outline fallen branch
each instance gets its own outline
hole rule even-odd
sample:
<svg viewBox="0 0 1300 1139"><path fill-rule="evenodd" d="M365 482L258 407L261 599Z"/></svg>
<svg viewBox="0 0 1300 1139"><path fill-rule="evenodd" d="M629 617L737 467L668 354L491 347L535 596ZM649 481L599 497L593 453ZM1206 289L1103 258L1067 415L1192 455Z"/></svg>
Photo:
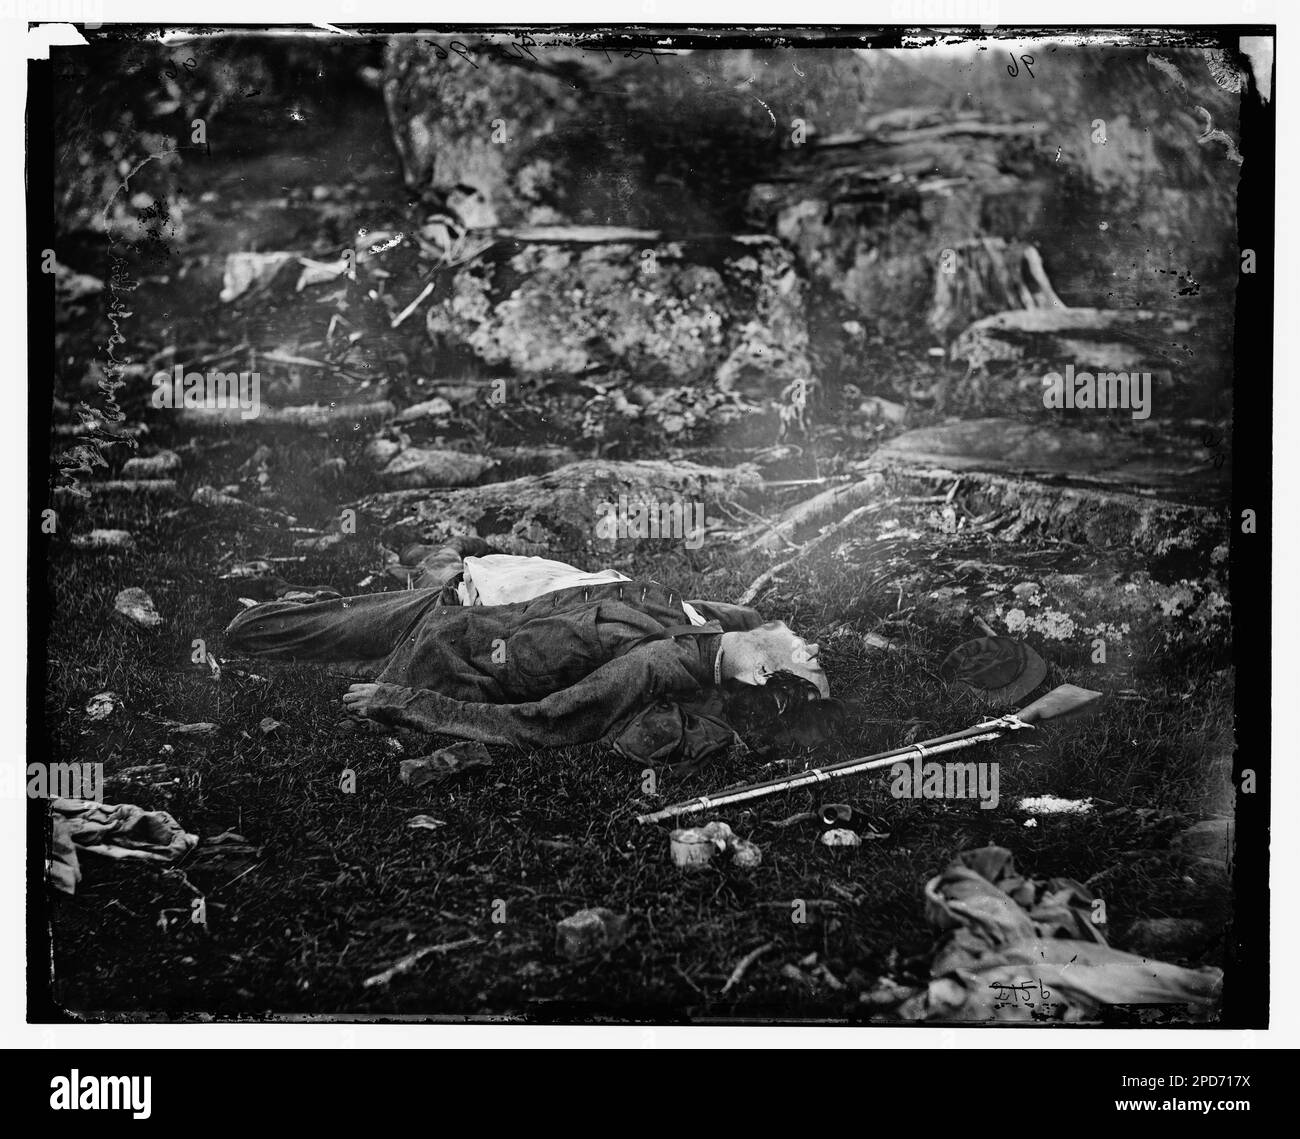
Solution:
<svg viewBox="0 0 1300 1139"><path fill-rule="evenodd" d="M301 366L327 369L331 367L329 363L312 358L272 350L274 351L262 351L257 354L262 360L292 366Z"/></svg>
<svg viewBox="0 0 1300 1139"><path fill-rule="evenodd" d="M759 958L773 948L777 946L778 942L774 940L760 946L744 956L736 965L721 991L721 995L725 995L742 980L749 969Z"/></svg>
<svg viewBox="0 0 1300 1139"><path fill-rule="evenodd" d="M53 434L59 438L80 437L101 431L123 439L132 438L148 432L147 426L142 424L130 425L113 424L110 431L108 423L104 420L94 417L75 423L61 423L53 426Z"/></svg>
<svg viewBox="0 0 1300 1139"><path fill-rule="evenodd" d="M879 490L883 483L883 476L876 471L849 485L833 487L788 509L777 522L754 542L750 548L773 552L801 525L818 519L832 512L835 508L855 503Z"/></svg>
<svg viewBox="0 0 1300 1139"><path fill-rule="evenodd" d="M372 987L389 983L395 976L407 972L427 956L437 953L444 953L471 946L479 942L479 938L471 936L460 940L422 948L406 956L387 969L366 979L363 983L363 987Z"/></svg>
<svg viewBox="0 0 1300 1139"><path fill-rule="evenodd" d="M801 822L812 821L818 817L816 813L811 811L803 811L790 816L782 820L769 822L769 825L776 828L786 828Z"/></svg>
<svg viewBox="0 0 1300 1139"><path fill-rule="evenodd" d="M294 517L272 509L261 507L217 490L213 487L206 485L197 488L191 498L192 504L216 510L242 513L280 523L286 522L292 524L297 521Z"/></svg>
<svg viewBox="0 0 1300 1139"><path fill-rule="evenodd" d="M842 483L847 480L847 476L826 476L826 477L802 479L766 481L761 484L763 489L796 487L801 486L823 485L829 482Z"/></svg>
<svg viewBox="0 0 1300 1139"><path fill-rule="evenodd" d="M781 572L794 564L800 557L823 544L836 534L873 509L873 505L869 504L851 511L816 538L801 547L793 557L772 567L759 576L738 600L739 605L749 605L756 599L762 589Z"/></svg>
<svg viewBox="0 0 1300 1139"><path fill-rule="evenodd" d="M173 479L115 479L99 482L89 482L81 484L96 496L116 493L129 494L174 496L179 493L177 482ZM70 496L76 493L72 487L55 487L55 494L60 497Z"/></svg>
<svg viewBox="0 0 1300 1139"><path fill-rule="evenodd" d="M407 307L390 321L390 327L395 330L407 319L434 290L436 282L431 281L425 287Z"/></svg>
<svg viewBox="0 0 1300 1139"><path fill-rule="evenodd" d="M215 430L226 427L251 424L266 427L298 428L306 430L329 429L354 423L361 420L383 421L396 414L397 408L390 400L377 400L361 403L342 403L327 405L306 405L277 408L263 407L256 417L245 420L241 408L181 408L181 422L186 428Z"/></svg>

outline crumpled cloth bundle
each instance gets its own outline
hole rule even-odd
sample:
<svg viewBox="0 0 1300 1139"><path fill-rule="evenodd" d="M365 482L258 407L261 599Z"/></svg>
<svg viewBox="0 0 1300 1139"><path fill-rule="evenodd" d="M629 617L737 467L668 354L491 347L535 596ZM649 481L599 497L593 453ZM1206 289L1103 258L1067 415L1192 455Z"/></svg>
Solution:
<svg viewBox="0 0 1300 1139"><path fill-rule="evenodd" d="M90 800L59 798L51 801L53 836L50 854L46 864L47 879L55 888L71 895L81 878L78 856L79 849L116 859L137 859L155 862L170 862L178 859L198 844L198 836L186 833L172 816L164 811L149 811L132 804L111 805Z"/></svg>
<svg viewBox="0 0 1300 1139"><path fill-rule="evenodd" d="M1110 948L1092 916L1092 894L1071 878L1030 879L1018 874L1010 850L991 846L961 853L944 871L925 885L927 921L949 934L931 964L931 982L899 1003L896 1013L909 1020L1051 1022L1095 1019L1102 1005L1188 1004L1204 1010L1216 1002L1223 982L1221 969L1189 969Z"/></svg>

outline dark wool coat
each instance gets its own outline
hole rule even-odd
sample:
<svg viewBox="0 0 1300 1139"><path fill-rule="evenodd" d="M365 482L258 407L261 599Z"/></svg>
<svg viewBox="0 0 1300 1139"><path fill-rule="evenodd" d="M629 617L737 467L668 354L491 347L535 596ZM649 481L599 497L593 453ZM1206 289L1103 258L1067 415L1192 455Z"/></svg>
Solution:
<svg viewBox="0 0 1300 1139"><path fill-rule="evenodd" d="M238 651L283 659L364 662L380 684L367 714L383 722L490 743L538 747L593 741L619 729L646 706L664 698L689 699L712 686L721 632L754 628L763 620L752 608L692 600L709 625L688 627L679 595L651 581L629 581L566 589L513 605L463 607L439 603L445 598L436 590L409 591L303 604L280 602L257 606L239 615L226 632L229 644Z"/></svg>

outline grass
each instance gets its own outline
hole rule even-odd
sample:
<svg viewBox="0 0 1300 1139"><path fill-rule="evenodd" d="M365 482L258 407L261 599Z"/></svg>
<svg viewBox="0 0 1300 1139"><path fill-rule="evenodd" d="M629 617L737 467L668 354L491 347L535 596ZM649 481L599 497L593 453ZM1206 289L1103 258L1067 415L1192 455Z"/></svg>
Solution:
<svg viewBox="0 0 1300 1139"><path fill-rule="evenodd" d="M399 781L399 761L441 743L402 733L339 732L344 682L314 668L252 665L259 681L226 667L219 682L192 657L195 638L225 659L221 633L240 605L219 574L230 561L295 554L291 532L136 497L63 504L43 587L51 619L43 716L49 759L103 764L107 777L144 764L166 763L166 782L111 782L107 798L167 810L205 841L174 870L82 857L84 878L74 897L52 896L54 999L76 1015L108 1017L490 1015L532 1018L860 1017L858 992L883 974L905 983L922 979L937 936L924 921L922 885L962 850L993 841L1013 849L1022 872L1090 881L1107 902L1111 943L1125 948L1136 920L1171 916L1205 921L1213 936L1179 964L1222 964L1232 904L1225 879L1169 851L1177 827L1204 814L1220 759L1231 752L1232 683L1221 645L1144 645L1123 685L1137 692L1083 723L1032 734L971 757L999 761L1001 804L893 800L881 774L839 782L832 793L877 818L890 837L852 851L823 848L811 825L773 826L824 797L801 791L718 814L763 849L761 867L741 872L721 862L686 877L669 864L667 827L637 827L636 812L762 775L864 754L970 725L985 709L940 681L937 663L973 630L906 607L878 565L826 549L781 577L758 606L819 642L836 693L856 704L843 737L812 753L732 755L698 773L665 772L650 798L639 770L599 746L495 754L495 767L458 785L415 790ZM411 222L377 98L357 118L326 115L331 130L296 139L259 130L191 168L216 199L193 213L194 235L148 264L119 242L110 252L142 279L125 332L135 360L172 346L181 361L252 343L318 353L336 314L365 335L347 357L411 401L423 397L412 377L451 376L413 317L394 335L385 310L354 290L344 302L272 290L229 307L215 302L225 253L235 249L335 249L357 223L402 230ZM129 423L149 423L148 444L183 448L182 493L242 480L251 501L257 489L238 469L265 441L270 492L256 500L319 526L374 486L357 460L364 438L274 434L260 425L230 436L178 436L170 417L142 407L140 377L119 393ZM699 596L734 599L769 563L744 549L710 542L694 553L669 542L620 553L617 568ZM59 324L54 388L65 401L103 402L83 377L113 331L95 312ZM554 953L555 921L591 905L630 915L627 942L598 962L568 963ZM354 592L383 562L364 517L357 537L285 571L289 579ZM892 343L860 368L877 394L899 396L936 380L926 338L900 353ZM868 431L827 425L796 463L766 468L777 479L833 473L867 449ZM148 590L165 618L149 635L108 621L115 593L132 585ZM1097 813L1024 824L1016 799L1046 793L1099 800ZM76 552L66 537L95 527L129 528L139 545L129 554ZM1066 656L1049 653L1050 681L1118 689L1114 675ZM416 949L472 937L475 945L425 959L384 986L363 983ZM403 306L422 289L424 267L398 250L386 288ZM575 444L573 424L547 407L526 409L551 435L527 441ZM811 953L846 987L839 989L782 972ZM219 724L213 737L176 737L152 717ZM86 700L105 689L124 703L106 722L87 721ZM724 997L721 991L738 959L764 943L776 943ZM347 220L309 201L312 181L340 191ZM72 267L107 278L110 254L92 243ZM510 445L502 426L459 423L466 439ZM863 633L883 633L917 651L885 654L863 646ZM211 845L208 840L230 830L248 838L251 852ZM341 456L349 465L340 477L316 474L318 463ZM293 389L300 402L337 398L336 390ZM444 821L435 831L406 826L416 813ZM285 727L264 737L258 723L269 715ZM201 894L207 924L188 920ZM292 215L279 200L288 184L296 197ZM587 562L582 551L555 549L553 555ZM355 792L340 790L343 772L355 774ZM800 898L808 921L790 920Z"/></svg>
<svg viewBox="0 0 1300 1139"><path fill-rule="evenodd" d="M1226 882L1167 850L1176 823L1198 817L1231 714L1231 683L1208 652L1170 660L1146 677L1138 700L1111 700L1103 714L969 757L1000 761L1001 804L891 800L884 774L849 779L820 796L805 790L717 813L763 849L763 865L747 873L722 864L685 876L669 863L666 827L636 827L636 812L748 779L770 757L734 755L700 773L663 773L653 799L643 792L641 772L599 745L530 753L497 749L495 767L458 785L414 790L398 780L399 761L439 742L408 734L340 733L342 681L309 666L253 667L263 681L226 669L219 683L191 658L196 637L224 659L221 630L238 610L236 591L216 579L223 560L291 554L292 535L283 530L238 528L191 508L176 514L137 498L61 516L64 529L124 525L138 536L133 554L83 553L55 540L48 581L52 620L45 716L53 760L103 763L108 778L127 767L166 762L169 784L112 783L107 798L167 810L200 837L238 831L257 853L226 856L201 844L174 872L83 857L84 879L76 895L53 902L55 999L83 1015L257 1016L323 1013L524 1016L534 1020L598 1017L857 1017L857 990L882 975L919 980L936 936L923 921L922 884L961 850L991 842L1009 846L1026 873L1091 880L1107 902L1114 944L1139 917L1194 917L1221 931L1230 916ZM820 639L836 692L857 705L846 736L810 754L780 756L765 776L815 760L832 761L961 728L983 716L980 704L947 688L933 670L945 651L971 632L897 613L888 583L864 591L861 570L828 556L799 567L760 606ZM619 568L705 595L734 598L764 566L756 556L707 544L695 553L668 545L625 556ZM554 954L555 921L591 905L631 915L627 943L597 963L570 964ZM848 800L877 819L891 837L850 851L822 848L812 825L772 825L829 797ZM320 441L279 439L278 506L308 520L328 509L308 473ZM348 593L379 561L374 543L363 536L292 569L291 580L328 581ZM1098 813L1025 826L1015 800L1044 792L1100 799ZM190 452L183 487L225 483L254 441ZM117 590L143 586L165 616L162 630L145 634L107 621ZM425 960L384 986L362 982L418 948L473 937L479 944ZM846 989L792 979L781 968L814 953ZM885 620L918 654L872 652L859 638ZM85 701L103 689L120 693L124 705L102 724L86 721ZM769 940L777 943L725 997L720 992L738 958ZM220 725L214 737L174 737L148 715ZM1049 681L1099 685L1100 676L1054 666ZM1216 936L1188 965L1219 962L1224 940ZM446 823L437 830L409 830L406 820L424 812ZM206 926L187 920L196 895L205 898ZM795 899L807 901L807 922L790 920ZM258 730L267 715L285 724L271 737ZM342 772L355 772L355 793L340 790Z"/></svg>

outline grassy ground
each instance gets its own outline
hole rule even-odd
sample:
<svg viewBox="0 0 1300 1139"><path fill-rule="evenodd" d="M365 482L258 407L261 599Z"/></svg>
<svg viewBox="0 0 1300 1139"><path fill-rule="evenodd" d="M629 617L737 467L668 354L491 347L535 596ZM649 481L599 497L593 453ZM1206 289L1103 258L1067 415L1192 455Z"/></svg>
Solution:
<svg viewBox="0 0 1300 1139"><path fill-rule="evenodd" d="M130 496L63 508L45 583L52 618L44 715L51 759L102 763L109 778L133 766L166 763L163 782L118 778L105 797L166 810L204 839L234 830L254 849L228 852L205 843L174 871L82 858L85 877L75 897L53 899L55 999L80 1013L245 1016L323 1013L693 1017L858 1016L858 991L883 973L903 982L921 979L935 937L922 918L922 884L961 850L993 841L1013 849L1023 872L1086 879L1107 902L1112 943L1125 947L1133 921L1160 916L1203 920L1209 936L1171 959L1190 965L1221 963L1231 904L1225 879L1169 851L1171 832L1203 813L1215 760L1228 752L1233 697L1220 646L1193 646L1176 655L1149 645L1134 692L1085 723L1035 734L980 757L1001 762L1001 804L893 800L881 775L846 781L833 792L873 816L890 837L842 852L821 847L811 824L773 825L821 801L803 791L719 815L764 851L760 868L741 872L722 863L685 877L669 864L666 827L636 827L637 811L740 781L919 740L976 722L985 710L938 679L936 665L956 643L978 634L902 608L893 586L829 550L802 563L759 603L820 643L836 693L856 704L844 737L810 755L733 756L697 774L665 774L648 797L639 771L600 746L496 754L496 766L458 786L416 790L398 781L399 760L432 750L427 738L340 731L342 682L309 667L225 669L220 680L191 659L195 638L224 659L221 631L239 609L238 592L218 576L234 560L295 555L287 527L243 524L171 503ZM324 336L329 310L215 305L223 252L243 248L336 249L344 215L400 225L402 193L381 146L382 120L374 115L336 133L375 161L336 193L312 200L306 185L351 177L360 160L333 166L312 140L275 147L259 134L259 153L203 172L216 199L191 212L192 243L169 251L137 294L127 337L140 359L170 343L185 360L293 329L300 340ZM171 417L143 409L138 397L123 402L130 422L149 422L151 444L183 448L182 492L240 481L239 467L266 442L268 484L258 501L320 526L372 485L356 473L362 438L268 434L265 428L197 440L178 434ZM671 543L624 554L614 564L695 595L734 599L768 564L760 556L711 542L693 553ZM627 943L597 963L569 964L554 953L555 921L591 905L630 915ZM359 592L383 561L365 526L356 538L285 570L291 580ZM416 319L403 346L363 339L350 367L369 367L400 390L416 372L430 373ZM57 391L69 399L110 331L90 315L61 326ZM116 592L133 585L150 592L165 622L148 635L107 621ZM1015 799L1045 793L1098 798L1098 812L1025 825ZM78 553L65 536L97 526L131 529L139 545L133 553ZM427 959L384 986L362 983L415 949L473 937L476 944ZM1087 666L1053 667L1049 680L1113 689L1114 679ZM103 723L85 718L86 700L105 689L119 693L123 706ZM738 958L766 942L776 943L725 996L720 992ZM152 717L219 724L213 737L176 737ZM782 971L813 953L844 988ZM860 634L883 631L917 653L869 651ZM315 468L334 456L350 462L334 483ZM407 828L412 815L431 814L446 825L433 830ZM74 267L107 275L102 250ZM192 899L205 898L206 925L188 921ZM292 189L292 213L272 201L282 184ZM269 715L284 727L264 737L258 723ZM806 902L807 922L791 921L795 900ZM419 287L391 281L404 303ZM843 435L823 459L842 457Z"/></svg>
<svg viewBox="0 0 1300 1139"><path fill-rule="evenodd" d="M1230 710L1230 687L1209 659L1184 659L1147 680L1140 700L1114 701L1103 716L998 748L1001 806L983 811L976 802L893 801L882 776L851 779L834 792L876 817L891 837L847 852L820 847L813 825L771 825L821 801L811 792L794 793L720 814L763 848L763 865L748 873L722 865L685 877L668 862L666 828L637 828L636 811L752 777L763 757L736 756L697 775L663 775L653 799L643 793L641 772L599 746L496 755L497 766L456 787L414 790L398 781L398 759L430 750L427 738L340 733L342 681L309 667L257 668L264 681L226 670L219 682L190 658L195 637L224 657L220 631L238 609L235 590L215 579L223 559L289 555L291 534L163 515L137 499L78 525L126 525L141 541L134 554L86 554L58 546L48 579L53 612L46 719L54 759L104 763L107 775L141 764L167 763L164 784L113 783L108 799L164 808L201 837L233 829L257 847L256 855L193 854L178 874L84 858L86 878L75 898L58 900L54 918L57 997L68 1008L125 1012L244 1014L329 1012L569 1015L580 1012L667 1016L853 1015L858 984L886 972L900 979L919 976L933 939L922 918L921 884L963 848L993 842L1011 847L1026 872L1089 879L1107 901L1115 943L1136 917L1193 917L1222 929L1229 905L1224 882L1166 850L1175 822L1196 815ZM890 630L923 652L913 656L864 650L860 636L894 613L892 591L862 597L857 572L833 561L812 561L763 604L823 640L828 671L841 695L858 703L848 735L815 755L829 761L956 729L981 717L978 704L947 689L932 666L965 632L906 618ZM715 596L735 596L764 566L754 556L706 547L694 555L675 546L621 567ZM564 963L553 951L555 921L589 905L632 915L627 944L596 965ZM352 589L379 557L360 540L296 567L292 579ZM1015 799L1045 792L1102 799L1099 814L1024 827ZM147 635L105 622L118 589L143 586L164 613L164 629ZM384 987L361 982L417 948L474 936L479 944L425 961ZM850 987L841 991L784 977L780 968L812 953ZM718 993L737 958L771 939L778 943L725 998ZM88 723L81 708L101 690L117 691L125 706L104 723ZM221 725L213 738L174 737L147 715ZM312 489L306 484L280 498L284 510L310 513ZM446 823L438 830L408 830L407 819L424 812ZM1216 937L1185 963L1215 962L1223 944ZM207 926L187 921L196 891L206 898ZM1095 676L1055 669L1049 680L1097 683ZM195 486L214 477L197 462L182 481ZM764 774L800 766L810 757L789 755ZM808 902L808 922L791 922L793 900ZM266 738L257 725L268 715L285 726ZM1117 807L1155 809L1144 822L1133 812L1102 816ZM297 443L293 468L305 467L310 446ZM355 771L355 793L339 789L343 771ZM228 447L215 453L227 468L236 458Z"/></svg>

